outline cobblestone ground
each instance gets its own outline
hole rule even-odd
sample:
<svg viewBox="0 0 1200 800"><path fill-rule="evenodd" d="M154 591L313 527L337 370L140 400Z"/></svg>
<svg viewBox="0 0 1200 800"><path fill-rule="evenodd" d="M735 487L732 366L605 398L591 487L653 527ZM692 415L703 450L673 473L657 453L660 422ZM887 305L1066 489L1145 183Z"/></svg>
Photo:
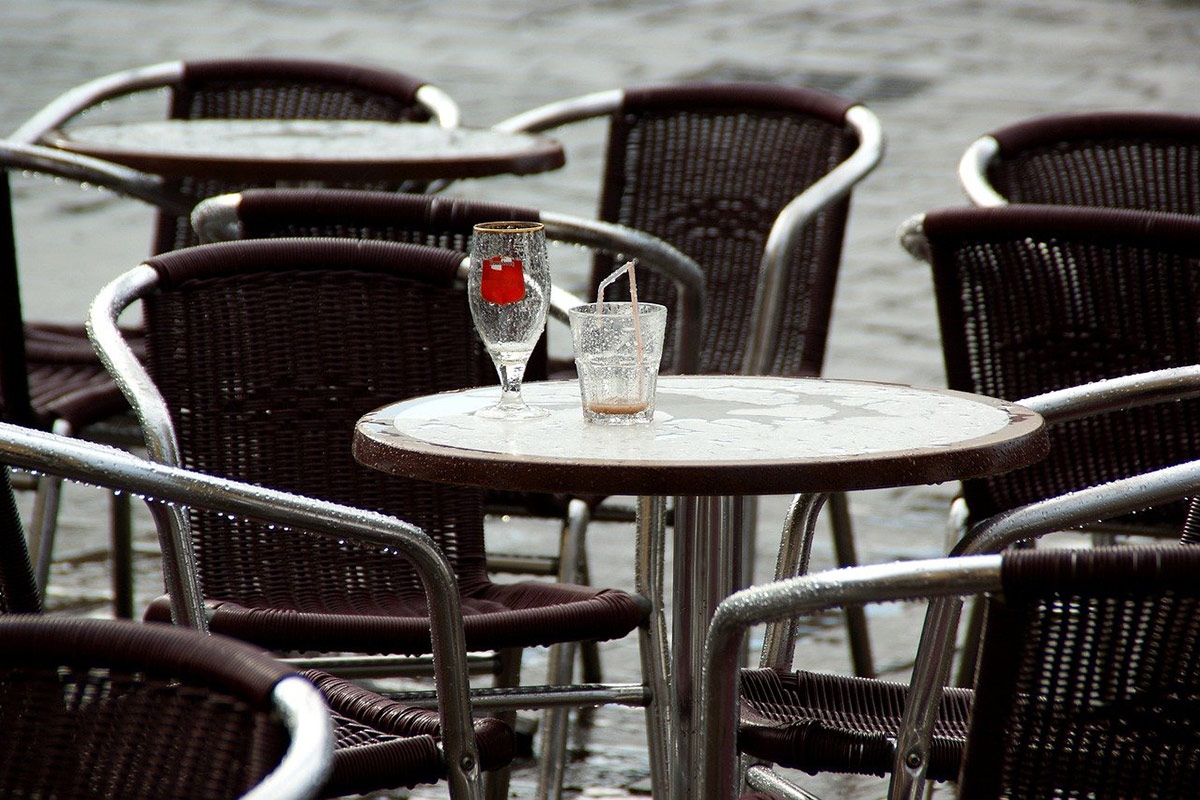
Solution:
<svg viewBox="0 0 1200 800"><path fill-rule="evenodd" d="M944 383L928 274L896 245L895 228L908 216L932 207L964 203L954 175L958 156L977 135L1011 121L1041 113L1099 108L1194 109L1200 11L1192 0L733 0L483 3L465 0L158 0L149 3L114 0L0 0L0 121L10 129L58 93L96 75L162 60L239 54L314 55L398 68L437 82L462 104L465 124L486 125L533 105L588 91L647 82L706 79L747 79L817 86L860 99L879 115L889 142L884 164L855 192L825 374L933 385ZM30 318L79 320L100 285L147 254L151 215L136 203L20 175L14 185L25 310ZM953 486L936 486L866 493L851 498L861 559L872 562L935 555L944 548L943 520ZM106 615L105 496L74 486L67 495L49 606L59 612ZM640 711L604 708L574 744L568 787L574 797L621 797L644 793L646 763ZM570 164L559 172L534 177L460 183L452 190L463 195L502 198L584 216L594 212L599 130L586 125L566 136ZM876 659L887 674L904 677L922 609L904 606L871 611ZM632 535L626 526L594 525L590 542L596 582L629 589ZM847 669L844 641L836 617L806 628L798 656L808 667ZM141 602L160 590L154 535L147 519L138 516L138 594ZM761 504L759 575L769 575L786 501L770 497ZM862 800L884 796L878 780L821 777L808 784L823 797ZM516 545L543 546L554 533L520 521L494 520L490 535ZM605 666L612 680L636 679L636 645L619 641L605 646ZM552 251L557 282L577 290L584 280L577 253ZM534 770L522 767L514 775L513 797L532 797ZM829 564L827 537L819 536L813 566ZM536 653L527 658L527 677L541 675L544 659ZM413 797L445 796L438 788L414 792Z"/></svg>

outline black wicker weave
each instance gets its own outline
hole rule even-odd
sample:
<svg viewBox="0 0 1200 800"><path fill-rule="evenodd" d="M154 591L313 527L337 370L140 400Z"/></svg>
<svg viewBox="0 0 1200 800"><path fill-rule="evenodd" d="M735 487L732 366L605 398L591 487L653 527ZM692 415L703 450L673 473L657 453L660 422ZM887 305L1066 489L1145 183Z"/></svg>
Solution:
<svg viewBox="0 0 1200 800"><path fill-rule="evenodd" d="M948 384L952 388L1013 400L1096 380L1200 362L1200 217L1126 210L1024 205L994 208L953 208L926 213L923 228L930 247ZM1193 459L1200 450L1200 407L1195 400L1142 408L1054 425L1051 454L1039 464L1000 476L966 482L964 492L972 519L983 519L1005 509L1086 486ZM1183 503L1128 519L1137 530L1165 527L1169 536L1178 536L1185 515Z"/></svg>
<svg viewBox="0 0 1200 800"><path fill-rule="evenodd" d="M771 84L690 84L625 90L623 106L611 117L599 216L660 237L695 260L706 273L704 325L699 373L739 374L750 335L751 311L767 237L783 206L847 158L859 143L843 117L853 102L814 90ZM766 375L811 376L821 372L849 203L849 194L817 215L789 256L781 330ZM674 307L675 287L658 275L639 280L639 297ZM618 265L611 256L597 255L591 289ZM672 340L668 339L664 360L670 363Z"/></svg>

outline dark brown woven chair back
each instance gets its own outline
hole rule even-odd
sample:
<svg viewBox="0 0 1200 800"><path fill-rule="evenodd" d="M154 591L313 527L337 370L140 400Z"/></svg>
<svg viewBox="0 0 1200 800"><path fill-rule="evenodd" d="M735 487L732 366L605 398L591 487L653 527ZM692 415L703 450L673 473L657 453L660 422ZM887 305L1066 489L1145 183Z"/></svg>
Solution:
<svg viewBox="0 0 1200 800"><path fill-rule="evenodd" d="M541 220L538 209L517 205L442 197L434 195L328 189L247 189L239 194L238 216L244 238L334 237L402 242L468 252L474 224L496 220ZM547 343L544 335L539 341L527 365L526 380L541 380L547 377ZM492 363L480 343L484 385L495 375ZM476 378L475 373L459 375L462 380L457 387L449 384L457 376L445 375L448 382L443 388L463 388L477 384L465 382ZM477 337L472 325L464 334Z"/></svg>
<svg viewBox="0 0 1200 800"><path fill-rule="evenodd" d="M960 788L961 798L1087 797L1092 798L1192 798L1200 781L1200 620L1200 550L1161 547L1139 557L1137 548L1090 548L1065 558L1051 550L1018 553L1004 559L1003 594L992 598Z"/></svg>
<svg viewBox="0 0 1200 800"><path fill-rule="evenodd" d="M930 247L948 384L952 388L1012 400L1101 379L1200 362L1200 217L1114 209L1013 205L1008 207L947 209L925 214L924 228ZM963 491L974 521L1025 503L1195 458L1200 449L1200 406L1194 400L1118 412L1053 426L1051 455L1037 465L997 477L966 482ZM1182 529L1185 507L1179 504L1140 514L1130 522L1141 528L1163 525L1172 538Z"/></svg>
<svg viewBox="0 0 1200 800"><path fill-rule="evenodd" d="M987 177L993 188L1011 203L1054 204L1117 207L1193 214L1200 213L1200 116L1150 112L1101 112L1053 115L1031 119L990 133L1000 147L987 167Z"/></svg>
<svg viewBox="0 0 1200 800"><path fill-rule="evenodd" d="M14 616L0 619L0 785L0 793L7 797L112 798L130 799L172 797L211 800L240 797L278 764L290 740L287 731L273 710L271 695L276 683L291 672L281 664L240 643L219 637L204 638L187 629L105 620Z"/></svg>
<svg viewBox="0 0 1200 800"><path fill-rule="evenodd" d="M317 60L261 58L186 61L180 83L171 87L170 117L177 119L333 119L387 121L428 121L430 112L417 101L416 94L424 82L403 73ZM160 213L154 251L159 253L198 243L188 219ZM250 183L239 184L224 179L171 179L171 188L197 200L246 188ZM373 188L397 188L379 183Z"/></svg>
<svg viewBox="0 0 1200 800"><path fill-rule="evenodd" d="M0 615L11 613L36 613L41 611L40 593L37 589L23 525L15 500L9 469L0 463Z"/></svg>
<svg viewBox="0 0 1200 800"><path fill-rule="evenodd" d="M487 381L475 342L461 333L471 326L468 307L455 283L461 252L392 243L299 239L221 243L166 254L147 261L161 274L161 287L145 301L149 371L172 411L185 467L388 513L420 526L439 542L453 565L464 595L487 583L479 490L399 479L357 465L350 452L354 426L362 414L400 398ZM316 537L303 544L279 541L270 528L194 510L195 546L205 597L235 599L249 606L321 613L396 613L408 603L414 632L427 631L422 586L401 558ZM279 627L279 640L259 643L271 647L304 647L300 633ZM364 633L361 650L374 653L389 645ZM380 597L395 598L399 606L380 612L377 604ZM427 652L427 640L415 652Z"/></svg>
<svg viewBox="0 0 1200 800"><path fill-rule="evenodd" d="M623 107L612 116L599 217L657 235L695 260L706 274L705 311L700 373L740 373L751 329L751 311L767 237L779 212L793 198L848 157L858 142L843 120L849 101L813 90L754 84L700 84L627 90ZM806 228L801 245L792 254L783 302L783 324L768 375L817 375L821 370L849 202L848 198L823 210ZM674 307L674 286L663 277L649 274L638 278L639 296ZM594 264L593 288L621 262L599 253ZM673 342L669 335L664 360L669 364Z"/></svg>

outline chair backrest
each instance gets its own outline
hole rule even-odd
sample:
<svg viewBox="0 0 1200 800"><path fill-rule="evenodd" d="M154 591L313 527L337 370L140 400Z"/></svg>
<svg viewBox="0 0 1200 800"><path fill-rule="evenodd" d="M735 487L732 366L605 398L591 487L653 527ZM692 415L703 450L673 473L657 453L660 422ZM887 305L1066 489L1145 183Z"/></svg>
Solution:
<svg viewBox="0 0 1200 800"><path fill-rule="evenodd" d="M197 470L397 516L424 528L444 548L464 594L487 582L483 540L482 496L480 490L398 479L358 465L350 451L357 418L396 399L495 380L477 339L463 333L474 328L457 276L463 253L408 244L335 239L278 239L207 244L151 258L135 272L145 279L143 305L147 351L145 366L171 417L181 465ZM410 568L387 550L325 538L280 539L268 525L250 524L192 509L192 535L205 596L291 609L305 608L307 595L344 598L353 607L356 587L370 594L383 587L423 608L423 589Z"/></svg>
<svg viewBox="0 0 1200 800"><path fill-rule="evenodd" d="M166 62L103 76L66 92L19 128L11 137L18 142L36 142L40 137L92 107L117 97L167 88L169 94L166 114L173 119L329 119L385 121L431 121L452 125L457 124L458 110L452 100L423 80L397 71L318 59L251 57ZM198 243L187 215L159 214L153 247L155 254ZM196 200L254 185L220 179L170 178L168 187ZM398 188L379 183L376 188Z"/></svg>
<svg viewBox="0 0 1200 800"><path fill-rule="evenodd" d="M959 166L960 183L974 204L987 206L1008 203L1055 204L1118 207L1194 214L1200 212L1200 115L1163 112L1125 111L1101 111L1040 116L1000 128L976 140L964 154Z"/></svg>
<svg viewBox="0 0 1200 800"><path fill-rule="evenodd" d="M873 115L851 101L815 90L766 84L704 83L625 89L603 111L611 119L598 216L660 237L701 264L707 286L699 372L813 375L821 371L852 186L876 164L883 150ZM674 288L653 274L639 280L639 295L671 306ZM749 353L757 324L771 326L764 362L752 365ZM600 255L595 259L592 289L620 263ZM834 189L825 178L852 159L856 163ZM806 192L812 192L796 218L781 213ZM764 301L777 303L777 315L759 310ZM769 290L761 273L776 271Z"/></svg>
<svg viewBox="0 0 1200 800"><path fill-rule="evenodd" d="M335 119L389 121L430 121L434 115L417 95L426 82L401 72L308 59L241 58L184 62L180 80L171 87L170 117L177 119L237 118L242 119ZM160 216L155 253L198 243L188 218ZM180 191L198 200L250 186L216 179L182 179L177 184ZM361 188L399 188L382 182Z"/></svg>
<svg viewBox="0 0 1200 800"><path fill-rule="evenodd" d="M147 798L167 796L203 800L245 797L300 798L316 796L330 768L333 744L330 719L317 689L266 653L234 640L173 627L109 620L12 615L0 618L0 722L6 733L0 740L0 792L7 796L73 798ZM286 781L262 782L287 759ZM311 735L318 747L300 752Z"/></svg>
<svg viewBox="0 0 1200 800"><path fill-rule="evenodd" d="M932 266L948 384L951 388L1014 400L1101 379L1200 363L1200 332L1194 323L1200 316L1200 218L1153 212L1026 205L1004 207L945 209L923 215L923 246ZM1200 450L1200 406L1190 400L1065 422L1053 427L1051 455L1036 465L1000 476L966 482L964 492L972 518L977 520L1024 503L1193 458ZM1138 527L1165 524L1177 535L1183 520L1182 504L1138 515Z"/></svg>
<svg viewBox="0 0 1200 800"><path fill-rule="evenodd" d="M310 188L302 189L274 189L256 188L211 198L198 204L192 213L192 223L202 242L285 237L329 237L374 239L419 244L469 252L474 224L508 218L543 222L548 240L637 259L640 264L678 285L679 304L673 309L673 321L683 345L663 371L691 372L696 361L704 291L702 274L695 262L656 237L618 225L549 212L526 206L430 194ZM529 361L525 378L535 380L546 377L547 342L543 336ZM579 301L557 286L552 288L550 314L566 323L566 310Z"/></svg>
<svg viewBox="0 0 1200 800"><path fill-rule="evenodd" d="M249 189L202 203L193 213L193 224L202 241L217 236L239 239L300 238L343 238L389 241L468 252L474 224L494 220L541 220L538 209L509 204L441 198L435 195L343 189ZM548 377L546 336L542 336L527 363L526 380L539 380ZM443 389L471 387L477 375L473 373L447 377ZM485 377L493 371L492 362L480 342L479 349ZM477 338L474 327L462 333Z"/></svg>
<svg viewBox="0 0 1200 800"><path fill-rule="evenodd" d="M1050 550L1016 553L1003 559L1001 591L991 595L969 734L960 780L960 797L973 799L1008 797L1192 797L1200 780L1200 702L1200 550L1194 547L1124 548L1067 552Z"/></svg>

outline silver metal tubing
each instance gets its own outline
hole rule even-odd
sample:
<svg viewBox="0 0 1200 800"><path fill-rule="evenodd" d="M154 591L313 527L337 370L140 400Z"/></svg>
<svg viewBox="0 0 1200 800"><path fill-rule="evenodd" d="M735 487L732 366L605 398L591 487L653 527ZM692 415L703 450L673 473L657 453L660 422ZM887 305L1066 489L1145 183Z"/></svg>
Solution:
<svg viewBox="0 0 1200 800"><path fill-rule="evenodd" d="M998 587L1002 557L991 555L903 562L838 569L746 589L731 596L719 606L708 632L699 705L700 747L692 764L692 775L699 777L699 789L693 796L713 800L735 796L737 780L736 757L738 659L743 636L748 626L774 621L790 614L804 614L828 607L893 600L907 600L939 596L956 596Z"/></svg>
<svg viewBox="0 0 1200 800"><path fill-rule="evenodd" d="M346 655L322 657L287 657L279 659L297 669L316 669L348 679L366 679L429 676L435 661L431 656L360 656ZM473 675L494 675L498 669L497 659L493 654L467 653L467 671Z"/></svg>
<svg viewBox="0 0 1200 800"><path fill-rule="evenodd" d="M743 573L741 563L742 549L739 535L744 529L746 503L753 503L754 497L703 496L675 498L674 577L675 594L674 633L671 646L673 688L672 723L677 739L672 764L672 796L693 796L698 752L691 747L702 728L699 703L703 671L703 649L709 623L721 602L738 588ZM742 664L739 656L730 666L735 673Z"/></svg>
<svg viewBox="0 0 1200 800"><path fill-rule="evenodd" d="M695 372L698 363L703 314L705 284L704 273L695 261L661 239L623 225L543 211L541 217L548 238L608 251L618 248L621 255L637 260L671 279L677 285L679 298L675 373L686 374Z"/></svg>
<svg viewBox="0 0 1200 800"><path fill-rule="evenodd" d="M58 176L84 184L94 185L141 200L177 215L187 215L190 211L193 201L163 189L162 178L110 162L53 148L15 142L0 142L0 163L9 168Z"/></svg>
<svg viewBox="0 0 1200 800"><path fill-rule="evenodd" d="M175 60L126 70L99 77L77 86L58 96L13 132L7 139L21 143L36 143L45 135L57 128L83 110L107 99L137 91L162 87L180 81L185 66L182 61Z"/></svg>
<svg viewBox="0 0 1200 800"><path fill-rule="evenodd" d="M928 263L932 261L932 255L923 230L924 214L916 214L904 220L897 228L897 238L902 247L914 257Z"/></svg>
<svg viewBox="0 0 1200 800"><path fill-rule="evenodd" d="M821 800L817 796L805 791L782 779L766 766L755 766L747 770L746 781L750 788L786 800Z"/></svg>
<svg viewBox="0 0 1200 800"><path fill-rule="evenodd" d="M436 86L429 84L425 84L418 88L415 95L417 100L427 109L431 112L440 127L445 128L454 128L459 126L461 114L459 106L448 93Z"/></svg>
<svg viewBox="0 0 1200 800"><path fill-rule="evenodd" d="M208 198L197 204L191 213L191 224L201 243L237 240L244 238L244 230L239 213L239 208L242 197L240 193L231 193Z"/></svg>
<svg viewBox="0 0 1200 800"><path fill-rule="evenodd" d="M386 515L322 501L157 463L105 445L74 439L0 422L0 462L28 469L54 473L69 479L138 494L155 508L192 505L280 524L285 529L295 528L323 535L354 538L390 549L412 562L429 597L432 649L435 659L435 681L446 739L450 786L465 795L479 784L479 762L470 720L470 688L466 670L466 649L461 623L462 614L454 573L435 542L419 528Z"/></svg>
<svg viewBox="0 0 1200 800"><path fill-rule="evenodd" d="M667 780L674 751L670 655L665 614L665 514L666 498L640 495L637 499L636 522L636 536L635 593L650 600L651 610L647 624L638 631L643 678L649 683L650 701L646 707L646 716L652 797L667 798L669 793Z"/></svg>
<svg viewBox="0 0 1200 800"><path fill-rule="evenodd" d="M624 99L624 89L611 89L554 102L523 112L493 125L493 129L509 132L539 132L572 122L609 114L619 109Z"/></svg>
<svg viewBox="0 0 1200 800"><path fill-rule="evenodd" d="M1083 489L998 514L977 524L951 552L956 555L998 551L1013 542L1073 528L1174 501L1200 492L1200 459Z"/></svg>
<svg viewBox="0 0 1200 800"><path fill-rule="evenodd" d="M826 494L799 494L794 497L785 520L774 579L781 580L808 573L812 543L819 514L827 498ZM765 633L760 662L761 667L789 668L794 655L796 624L795 618L789 617L767 626Z"/></svg>
<svg viewBox="0 0 1200 800"><path fill-rule="evenodd" d="M744 374L764 374L776 349L776 343L782 310L782 288L788 278L786 271L787 258L807 221L829 205L847 195L859 181L875 168L882 158L884 147L882 128L877 117L865 106L854 106L846 111L846 121L858 134L859 146L848 158L788 203L777 218L768 237L760 267L752 315L751 334L747 347L742 370Z"/></svg>
<svg viewBox="0 0 1200 800"><path fill-rule="evenodd" d="M479 710L539 710L553 708L570 708L606 705L619 705L629 707L643 707L652 702L645 684L577 684L565 686L554 685L491 688L483 687L474 689L471 695L473 708ZM438 701L436 691L380 692L390 699L418 708L435 708Z"/></svg>
<svg viewBox="0 0 1200 800"><path fill-rule="evenodd" d="M958 164L958 175L961 187L970 201L977 206L986 207L1007 205L1008 201L993 188L987 179L987 168L991 161L999 154L999 144L992 136L983 136L973 142L965 151Z"/></svg>
<svg viewBox="0 0 1200 800"><path fill-rule="evenodd" d="M317 797L332 771L333 755L335 745L332 719L321 693L308 681L298 676L290 676L277 683L272 694L273 700L290 734L290 743L279 765L251 790L242 796L242 800L274 800L278 798L310 798Z"/></svg>
<svg viewBox="0 0 1200 800"><path fill-rule="evenodd" d="M1200 365L1189 365L1106 379L1042 394L1017 401L1017 403L1040 413L1049 424L1078 419L1102 413L1158 403L1170 400L1180 400L1200 396Z"/></svg>

